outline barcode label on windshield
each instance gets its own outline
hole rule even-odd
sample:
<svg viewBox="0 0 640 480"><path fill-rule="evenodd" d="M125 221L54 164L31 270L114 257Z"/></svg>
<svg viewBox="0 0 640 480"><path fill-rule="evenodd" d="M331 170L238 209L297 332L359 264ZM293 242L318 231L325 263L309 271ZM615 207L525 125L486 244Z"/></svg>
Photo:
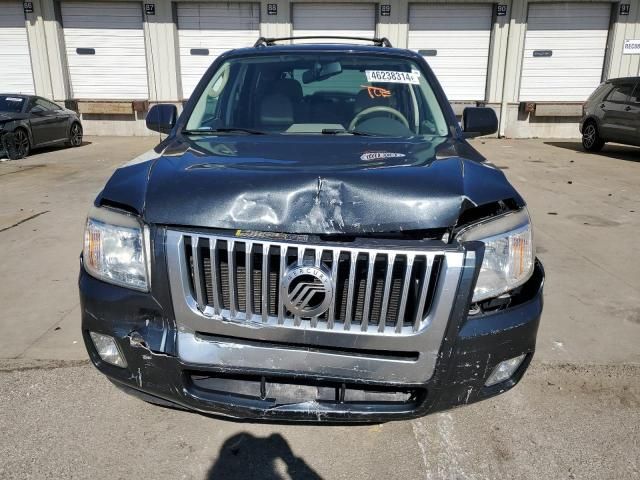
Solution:
<svg viewBox="0 0 640 480"><path fill-rule="evenodd" d="M419 84L419 76L412 72L386 71L377 71L367 70L365 71L368 82L402 83L405 84Z"/></svg>

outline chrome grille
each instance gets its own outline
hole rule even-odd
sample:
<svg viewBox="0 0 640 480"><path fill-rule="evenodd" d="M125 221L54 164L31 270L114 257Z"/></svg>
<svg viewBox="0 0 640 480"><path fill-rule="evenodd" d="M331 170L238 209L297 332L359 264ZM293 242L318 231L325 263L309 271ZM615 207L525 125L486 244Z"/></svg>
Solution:
<svg viewBox="0 0 640 480"><path fill-rule="evenodd" d="M267 241L231 237L181 233L180 260L188 281L187 295L192 295L188 300L205 316L243 323L259 323L307 329L342 331L358 331L376 334L409 334L415 332L428 323L440 272L444 263L444 252L437 250L394 248L362 248L343 245L311 245L292 242ZM292 315L287 309L281 297L280 283L284 270L295 263L322 266L331 273L334 295L328 311L316 317L306 318Z"/></svg>

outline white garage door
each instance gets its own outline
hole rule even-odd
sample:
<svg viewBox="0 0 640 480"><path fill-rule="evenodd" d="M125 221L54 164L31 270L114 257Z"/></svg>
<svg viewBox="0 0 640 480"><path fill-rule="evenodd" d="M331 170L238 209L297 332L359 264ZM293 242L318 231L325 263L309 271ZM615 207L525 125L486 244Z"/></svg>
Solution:
<svg viewBox="0 0 640 480"><path fill-rule="evenodd" d="M61 9L65 44L73 98L79 99L148 99L148 90L144 36L142 22L142 4L123 2L62 2Z"/></svg>
<svg viewBox="0 0 640 480"><path fill-rule="evenodd" d="M0 2L0 93L15 93L34 94L34 88L28 41L25 25L25 19L22 2Z"/></svg>
<svg viewBox="0 0 640 480"><path fill-rule="evenodd" d="M183 97L188 98L204 73L216 57L228 50L236 48L249 47L253 45L260 35L260 4L256 3L180 3L177 8L181 74Z"/></svg>
<svg viewBox="0 0 640 480"><path fill-rule="evenodd" d="M293 36L316 36L321 35L371 38L375 37L376 23L376 9L375 4L361 3L293 3ZM348 41L342 42L335 40L327 40L332 43L354 43Z"/></svg>
<svg viewBox="0 0 640 480"><path fill-rule="evenodd" d="M611 10L610 4L598 3L565 3L537 4L529 5L528 22L524 50L524 54L520 92L520 101L584 101L601 82Z"/></svg>
<svg viewBox="0 0 640 480"><path fill-rule="evenodd" d="M434 71L444 89L449 100L485 100L485 94L492 21L492 4L465 4L418 4L410 5L408 47L421 53Z"/></svg>

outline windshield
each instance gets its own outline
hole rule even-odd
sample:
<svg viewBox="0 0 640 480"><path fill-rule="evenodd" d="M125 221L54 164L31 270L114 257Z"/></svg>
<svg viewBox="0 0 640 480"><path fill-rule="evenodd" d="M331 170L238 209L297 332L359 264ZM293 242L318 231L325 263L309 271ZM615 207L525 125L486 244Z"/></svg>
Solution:
<svg viewBox="0 0 640 480"><path fill-rule="evenodd" d="M448 132L446 121L432 89L416 63L409 59L349 54L313 54L265 55L227 60L215 73L197 102L186 126L187 132L205 133L213 130L252 133L293 134L355 134L404 137L416 135L446 136Z"/></svg>
<svg viewBox="0 0 640 480"><path fill-rule="evenodd" d="M17 113L21 112L25 99L21 97L7 96L0 96L0 112L6 112Z"/></svg>

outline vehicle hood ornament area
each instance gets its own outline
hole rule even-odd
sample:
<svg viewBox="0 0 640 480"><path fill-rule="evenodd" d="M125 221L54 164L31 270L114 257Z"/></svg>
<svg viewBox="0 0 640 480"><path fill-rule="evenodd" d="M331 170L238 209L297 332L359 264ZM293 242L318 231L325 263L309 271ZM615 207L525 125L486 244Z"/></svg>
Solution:
<svg viewBox="0 0 640 480"><path fill-rule="evenodd" d="M323 314L329 307L333 298L334 292L330 273L323 268L318 266L296 263L286 269L281 280L281 296L287 309L294 315L305 318L312 318Z"/></svg>

